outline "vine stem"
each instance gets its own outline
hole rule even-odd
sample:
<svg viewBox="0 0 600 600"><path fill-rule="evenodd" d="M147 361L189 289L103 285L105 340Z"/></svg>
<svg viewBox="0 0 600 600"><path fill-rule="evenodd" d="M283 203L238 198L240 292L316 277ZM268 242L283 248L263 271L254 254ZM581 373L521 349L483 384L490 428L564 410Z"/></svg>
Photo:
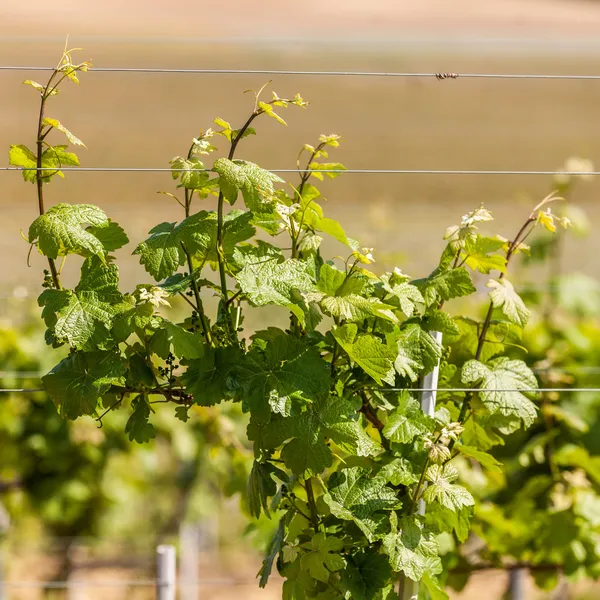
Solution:
<svg viewBox="0 0 600 600"><path fill-rule="evenodd" d="M196 307L205 337L208 343L212 346L212 337L204 309L203 303L200 294L199 288L193 274L193 265L191 256L185 247L183 243L181 243L183 251L186 256L191 282L191 286L196 302ZM191 203L193 192L186 188L185 187L184 192L185 203L184 207L186 219L190 216ZM188 161L192 157L195 145L193 142L187 154Z"/></svg>
<svg viewBox="0 0 600 600"><path fill-rule="evenodd" d="M315 532L318 532L318 514L314 494L312 483L312 478L308 477L305 481L305 488L307 496L307 501L310 509L311 519L310 519Z"/></svg>
<svg viewBox="0 0 600 600"><path fill-rule="evenodd" d="M50 85L56 76L58 71L55 70L50 77L44 91L41 96L40 109L37 127L36 140L37 150L36 165L37 169L35 175L36 179L39 215L41 216L45 214L42 172L42 159L44 139L43 128L43 122L45 111L45 107L46 101L56 86L49 91ZM53 282L56 289L62 289L60 278L54 259L50 257L47 258Z"/></svg>
<svg viewBox="0 0 600 600"><path fill-rule="evenodd" d="M217 216L217 240L216 249L220 280L221 290L222 306L226 313L226 322L230 337L233 339L237 339L237 333L230 318L229 309L229 303L225 257L223 242L224 234L224 195L221 190L218 197ZM242 127L238 131L231 141L231 146L228 155L228 160L233 160L238 143L255 118L263 112L259 109L255 109Z"/></svg>
<svg viewBox="0 0 600 600"><path fill-rule="evenodd" d="M521 243L523 243L533 230L538 217L538 212L545 204L560 199L552 192L541 201L533 210L509 246L506 255L506 269L507 269L511 259ZM475 355L475 360L480 360L481 355L486 341L486 337L491 323L494 307L493 301L490 301L486 315L478 339L478 343ZM467 393L463 401L457 421L462 424L466 421L473 393ZM451 440L448 446L451 452L457 440ZM507 270L499 274L498 281L504 279Z"/></svg>

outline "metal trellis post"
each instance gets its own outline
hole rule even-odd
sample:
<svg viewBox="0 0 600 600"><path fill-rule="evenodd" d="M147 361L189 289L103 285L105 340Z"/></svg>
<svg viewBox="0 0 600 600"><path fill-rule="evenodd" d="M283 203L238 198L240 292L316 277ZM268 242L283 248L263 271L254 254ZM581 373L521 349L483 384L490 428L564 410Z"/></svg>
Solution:
<svg viewBox="0 0 600 600"><path fill-rule="evenodd" d="M176 594L176 550L174 546L168 545L160 545L157 549L156 576L156 600L175 600Z"/></svg>
<svg viewBox="0 0 600 600"><path fill-rule="evenodd" d="M425 375L422 382L421 403L421 408L423 412L429 416L433 417L435 412L440 363L439 358L437 363L433 370ZM404 577L402 581L400 598L403 600L417 600L419 583ZM429 332L437 344L441 345L442 341L442 332L436 331ZM418 508L418 514L425 515L426 506L424 500L420 498Z"/></svg>

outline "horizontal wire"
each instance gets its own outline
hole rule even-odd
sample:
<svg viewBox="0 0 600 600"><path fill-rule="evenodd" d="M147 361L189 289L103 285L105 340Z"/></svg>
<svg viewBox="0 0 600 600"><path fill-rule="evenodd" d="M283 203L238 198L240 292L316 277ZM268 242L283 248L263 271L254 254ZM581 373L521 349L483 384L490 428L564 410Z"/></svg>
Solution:
<svg viewBox="0 0 600 600"><path fill-rule="evenodd" d="M543 392L579 392L600 393L600 388L505 388L434 388L406 387L404 388L363 388L368 391L393 392L407 391L410 392L446 392L450 393L469 392L497 392L501 393L524 392L530 393ZM0 393L32 393L46 391L42 388L24 389L1 388Z"/></svg>
<svg viewBox="0 0 600 600"><path fill-rule="evenodd" d="M439 80L464 78L475 79L558 80L600 80L600 75L554 74L542 74L492 73L465 73L443 72L382 72L360 71L288 70L258 69L217 69L183 68L126 67L92 67L91 72L129 73L174 74L201 74L280 75L313 76L376 77L407 78L434 78ZM54 71L56 67L40 66L14 66L6 65L0 67L1 71Z"/></svg>
<svg viewBox="0 0 600 600"><path fill-rule="evenodd" d="M163 587L166 585L156 580L95 581L73 580L71 581L13 581L15 582L7 581L3 582L2 586L6 588L37 588L60 589L78 588L123 587Z"/></svg>
<svg viewBox="0 0 600 600"><path fill-rule="evenodd" d="M60 581L6 581L1 584L6 588L38 588L59 589L82 588L121 587L170 587L170 584L153 579L147 580L138 579L140 580L104 581L82 580ZM225 578L221 579L203 579L193 582L179 581L175 584L177 589L216 586L230 587L256 585L256 580L246 580L228 579Z"/></svg>
<svg viewBox="0 0 600 600"><path fill-rule="evenodd" d="M600 175L600 171L564 171L542 170L475 170L427 169L271 169L271 173L303 173L307 172L325 174L329 173L366 174L411 174L434 175L539 175L552 176L557 175L580 176L593 176ZM183 172L187 173L198 172L212 172L212 169L181 169L145 167L59 167L55 168L41 167L0 167L0 171L46 171L101 172Z"/></svg>
<svg viewBox="0 0 600 600"><path fill-rule="evenodd" d="M555 368L551 367L545 368L532 368L531 371L540 374L558 374L567 375L572 373L593 374L600 374L600 367L592 366L572 366L574 367L562 368ZM0 371L0 378L21 380L30 379L39 379L48 373L45 371Z"/></svg>
<svg viewBox="0 0 600 600"><path fill-rule="evenodd" d="M447 392L451 393L468 392L497 392L502 393L525 392L529 393L542 392L581 392L600 393L600 388L425 388L416 387L412 388L365 388L370 391L391 392L409 391L407 392Z"/></svg>

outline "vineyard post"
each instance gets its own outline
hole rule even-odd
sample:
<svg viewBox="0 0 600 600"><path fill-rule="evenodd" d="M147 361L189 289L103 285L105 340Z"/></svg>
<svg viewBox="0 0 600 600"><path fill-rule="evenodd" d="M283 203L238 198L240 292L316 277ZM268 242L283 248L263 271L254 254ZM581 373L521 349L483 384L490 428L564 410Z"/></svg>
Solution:
<svg viewBox="0 0 600 600"><path fill-rule="evenodd" d="M435 411L440 362L439 358L433 370L426 374L423 378L421 397L421 409L424 413L433 418ZM418 583L404 577L401 581L400 596L401 600L416 600L418 597ZM438 346L442 344L442 332L438 331L432 331L431 334ZM418 513L424 516L426 508L425 501L421 498L418 505Z"/></svg>
<svg viewBox="0 0 600 600"><path fill-rule="evenodd" d="M156 578L157 578L156 589L156 600L175 600L176 594L176 550L174 546L170 545L160 545L157 549Z"/></svg>

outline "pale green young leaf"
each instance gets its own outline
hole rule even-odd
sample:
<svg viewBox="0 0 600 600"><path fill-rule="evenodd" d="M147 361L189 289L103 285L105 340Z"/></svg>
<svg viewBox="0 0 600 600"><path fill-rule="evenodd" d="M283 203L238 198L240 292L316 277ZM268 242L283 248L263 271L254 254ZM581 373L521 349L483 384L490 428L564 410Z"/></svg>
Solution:
<svg viewBox="0 0 600 600"><path fill-rule="evenodd" d="M418 378L419 372L423 370L428 371L432 370L437 364L442 354L442 347L433 337L429 332L424 330L418 323L409 323L399 332L389 337L389 342L396 344L398 352L395 361L395 367L399 374L406 377L414 381Z"/></svg>
<svg viewBox="0 0 600 600"><path fill-rule="evenodd" d="M534 374L524 362L519 360L512 360L506 357L501 357L490 361L487 365L475 360L468 361L463 367L461 377L463 383L477 385L485 391L478 392L482 401L491 414L498 413L507 417L516 417L522 420L525 426L528 427L533 424L537 416L537 408L531 400L536 395L537 381Z"/></svg>
<svg viewBox="0 0 600 600"><path fill-rule="evenodd" d="M48 126L56 129L64 134L70 143L74 145L79 146L85 147L85 144L62 124L61 122L56 119L45 117L42 122L43 126Z"/></svg>
<svg viewBox="0 0 600 600"><path fill-rule="evenodd" d="M11 145L9 151L9 164L13 166L20 167L27 169L35 169L37 166L37 159L35 154L30 149L23 145ZM23 170L22 175L25 181L35 183L37 179L37 172L34 170Z"/></svg>
<svg viewBox="0 0 600 600"><path fill-rule="evenodd" d="M415 437L420 436L429 430L429 428L426 415L421 411L419 403L411 397L408 393L404 393L401 397L399 401L398 407L389 413L386 419L384 428L382 431L383 435L392 442L403 443L410 443Z"/></svg>
<svg viewBox="0 0 600 600"><path fill-rule="evenodd" d="M489 294L494 307L500 308L504 314L511 322L516 324L521 327L525 326L531 314L520 297L515 290L511 282L504 278L499 280L490 280L486 284L491 290Z"/></svg>
<svg viewBox="0 0 600 600"><path fill-rule="evenodd" d="M46 91L46 86L44 86L37 82L32 80L25 80L22 84L28 85L32 87L41 94L43 95ZM56 88L50 92L49 96L53 96L58 94L60 89Z"/></svg>
<svg viewBox="0 0 600 600"><path fill-rule="evenodd" d="M393 386L395 380L394 369L394 362L396 354L393 349L383 343L378 337L371 335L357 335L358 327L354 324L348 324L333 329L332 333L336 340L349 357L381 386L383 381Z"/></svg>
<svg viewBox="0 0 600 600"><path fill-rule="evenodd" d="M461 267L447 270L438 268L428 277L424 279L413 281L413 284L419 288L428 306L439 304L442 301L446 301L454 298L466 296L474 293L476 289L472 282L470 275L464 267Z"/></svg>
<svg viewBox="0 0 600 600"><path fill-rule="evenodd" d="M346 170L346 168L343 164L334 162L330 163L325 163L311 162L308 168L311 172L312 176L320 180L323 180L323 174L332 179L337 177L342 174L342 172Z"/></svg>
<svg viewBox="0 0 600 600"><path fill-rule="evenodd" d="M426 503L431 503L436 502L453 511L457 511L466 506L473 506L475 502L472 496L467 489L459 485L453 483L458 477L458 472L454 466L450 464L440 465L434 464L427 469L426 478L430 483L423 493L423 498Z"/></svg>
<svg viewBox="0 0 600 600"><path fill-rule="evenodd" d="M302 568L308 571L312 577L323 582L328 582L331 574L344 568L346 563L345 560L339 553L343 547L342 541L336 537L328 536L324 533L317 533L307 545L308 552L302 556L301 561Z"/></svg>
<svg viewBox="0 0 600 600"><path fill-rule="evenodd" d="M271 204L275 195L274 183L284 182L279 176L263 169L254 163L238 160L233 161L225 158L219 158L213 165L213 171L219 174L219 185L226 199L231 205L236 201L239 191L241 191L247 207L251 210L259 212L264 211L266 205Z"/></svg>
<svg viewBox="0 0 600 600"><path fill-rule="evenodd" d="M466 237L463 252L461 256L467 266L482 273L487 274L492 270L497 270L503 273L506 272L506 265L507 261L505 256L493 253L503 249L505 242L499 238L487 237L478 234Z"/></svg>
<svg viewBox="0 0 600 600"><path fill-rule="evenodd" d="M438 554L438 547L431 534L424 530L423 526L415 516L409 516L402 518L398 523L397 514L393 512L390 519L392 531L383 539L383 549L389 557L391 565L394 571L403 573L413 581L419 581L427 571L435 574L440 573L442 569Z"/></svg>
<svg viewBox="0 0 600 600"><path fill-rule="evenodd" d="M197 158L191 158L175 157L170 161L172 178L175 180L180 179L181 183L180 187L191 190L204 188L208 181L209 175L205 168L204 164Z"/></svg>
<svg viewBox="0 0 600 600"><path fill-rule="evenodd" d="M263 111L263 113L273 118L278 122L283 125L288 125L282 117L281 117L274 111L273 106L262 101L259 101L258 104L259 109Z"/></svg>
<svg viewBox="0 0 600 600"><path fill-rule="evenodd" d="M81 416L94 414L96 410L100 397L108 391L112 385L125 385L124 375L127 368L119 353L96 351L91 353L77 352L64 359L41 379L45 389L56 405L60 414L64 417L70 419L75 419Z"/></svg>
<svg viewBox="0 0 600 600"><path fill-rule="evenodd" d="M386 282L383 288L389 293L384 299L387 303L392 299L398 302L398 304L403 313L409 318L413 316L425 302L425 301L419 289L410 283L404 282L393 285Z"/></svg>
<svg viewBox="0 0 600 600"><path fill-rule="evenodd" d="M31 243L36 243L43 254L53 259L72 253L84 256L96 255L102 258L106 255L106 251L101 241L94 235L85 229L86 225L100 227L107 226L109 222L107 217L101 209L93 205L81 204L77 205L59 204L52 207L44 214L34 220L29 229L28 238Z"/></svg>
<svg viewBox="0 0 600 600"><path fill-rule="evenodd" d="M490 454L482 450L466 445L460 444L456 444L455 447L461 454L474 459L485 469L491 472L502 472L502 464L498 461Z"/></svg>

